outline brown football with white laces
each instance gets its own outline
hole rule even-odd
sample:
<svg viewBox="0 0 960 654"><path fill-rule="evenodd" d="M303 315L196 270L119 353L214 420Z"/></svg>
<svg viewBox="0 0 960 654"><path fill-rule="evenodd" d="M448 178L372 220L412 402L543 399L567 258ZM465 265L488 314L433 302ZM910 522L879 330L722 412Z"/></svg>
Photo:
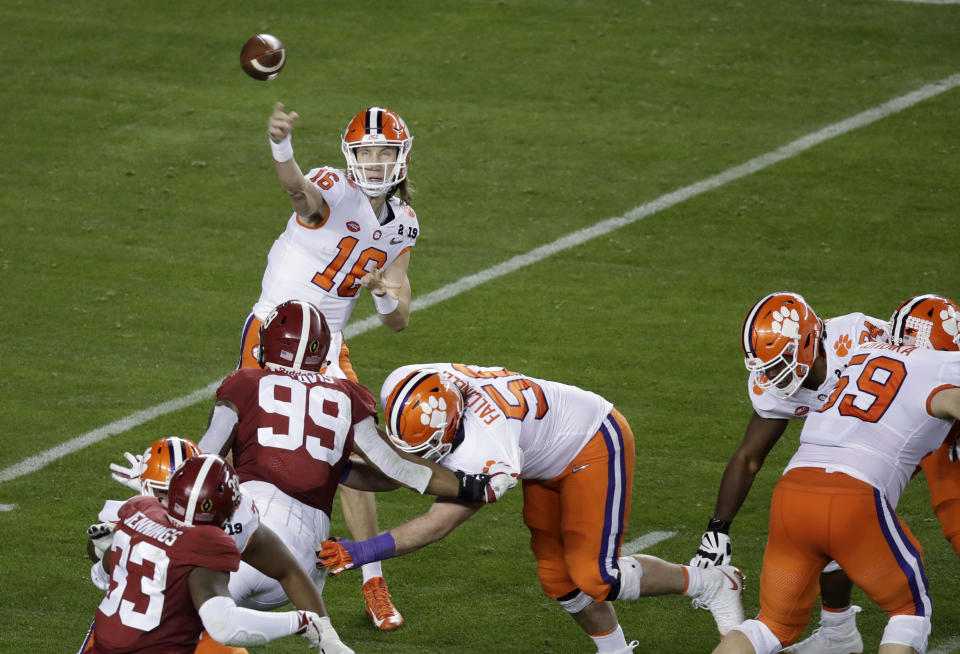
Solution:
<svg viewBox="0 0 960 654"><path fill-rule="evenodd" d="M243 71L256 80L267 81L274 79L282 70L285 64L285 48L282 42L275 36L268 34L258 34L247 40L242 49L240 58Z"/></svg>

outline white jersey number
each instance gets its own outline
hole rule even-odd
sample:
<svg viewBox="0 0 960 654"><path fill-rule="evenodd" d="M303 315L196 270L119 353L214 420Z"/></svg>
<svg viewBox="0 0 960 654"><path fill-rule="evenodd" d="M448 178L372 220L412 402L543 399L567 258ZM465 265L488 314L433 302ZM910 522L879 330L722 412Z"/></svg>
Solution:
<svg viewBox="0 0 960 654"><path fill-rule="evenodd" d="M149 631L159 626L163 607L167 572L169 565L169 558L164 550L146 542L140 542L131 548L131 537L124 532L116 531L113 540L113 548L121 550L121 559L112 569L112 580L116 584L108 595L100 602L99 610L109 617L119 611L120 620L124 625L142 631ZM127 564L143 565L146 560L153 564L153 577L140 577L140 594L149 598L146 611L142 613L135 610L135 603L123 598L128 588L128 577ZM132 594L137 592L131 588Z"/></svg>
<svg viewBox="0 0 960 654"><path fill-rule="evenodd" d="M286 433L278 432L272 427L259 427L257 431L258 443L265 447L274 447L287 450L296 450L305 444L306 451L315 459L334 465L341 457L344 444L351 425L351 402L349 397L340 390L321 386L308 387L296 379L278 375L270 375L261 378L259 386L259 405L264 412L283 416L287 418L288 427ZM278 388L285 388L290 399L278 399ZM325 446L324 440L331 444Z"/></svg>

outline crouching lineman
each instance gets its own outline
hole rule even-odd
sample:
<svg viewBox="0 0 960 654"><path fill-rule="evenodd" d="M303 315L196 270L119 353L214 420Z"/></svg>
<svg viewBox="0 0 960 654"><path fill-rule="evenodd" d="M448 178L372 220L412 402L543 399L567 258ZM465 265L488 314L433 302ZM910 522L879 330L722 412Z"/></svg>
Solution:
<svg viewBox="0 0 960 654"><path fill-rule="evenodd" d="M319 615L310 611L263 612L237 607L227 589L229 573L239 567L240 554L234 541L223 532L241 501L239 481L231 466L218 455L201 455L187 459L173 474L165 501L153 496L137 496L124 503L119 509L110 552L102 564L111 577L110 590L99 605L93 628L80 651L85 654L124 654L145 651L163 651L172 654L192 654L201 631L205 629L218 641L235 645L258 645L287 635L302 634L311 649L320 647L322 634Z"/></svg>
<svg viewBox="0 0 960 654"><path fill-rule="evenodd" d="M318 614L323 636L324 651L333 654L352 654L352 650L341 642L327 615L317 586L271 529L260 522L259 511L250 496L241 490L240 502L223 529L232 538L241 554L241 566L250 566L275 581L296 608ZM158 498L162 502L166 501L173 471L186 460L201 454L197 445L188 439L177 437L167 437L156 440L140 457L124 453L132 468L111 464L112 478L145 496ZM110 577L100 560L112 548L115 526L119 521L119 511L125 502L107 500L98 517L101 522L88 528L88 554L95 562L91 569L91 577L95 585L105 591L109 589ZM194 654L245 654L247 650L223 645L204 631ZM233 595L234 600L243 604L244 597ZM138 475L131 477L133 470L140 470Z"/></svg>
<svg viewBox="0 0 960 654"><path fill-rule="evenodd" d="M817 594L817 578L826 563L833 558L853 581L890 616L879 647L879 654L925 653L931 626L932 607L920 544L894 511L902 492L922 457L941 446L955 420L960 419L960 334L955 305L927 313L908 301L898 308L891 321L891 344L867 343L857 346L822 408L806 417L799 446L774 490L770 514L770 526L760 583L760 612L756 620L748 620L731 631L714 654L774 654L797 639L806 625ZM897 327L910 326L912 333Z"/></svg>
<svg viewBox="0 0 960 654"><path fill-rule="evenodd" d="M600 654L628 653L638 646L638 641L627 643L610 600L634 600L644 595L683 594L697 599L710 609L722 634L742 620L742 574L728 565L702 569L674 564L648 555L619 556L630 512L635 452L634 439L629 424L613 405L599 395L565 384L533 378L497 367L439 363L406 366L391 372L380 390L388 434L398 448L452 469L491 475L491 482L514 486L518 477L523 479L524 515L544 592L560 604L591 638ZM367 541L330 540L323 544L318 564L330 568L331 575L370 562L408 553L443 538L483 505L437 500L426 513Z"/></svg>

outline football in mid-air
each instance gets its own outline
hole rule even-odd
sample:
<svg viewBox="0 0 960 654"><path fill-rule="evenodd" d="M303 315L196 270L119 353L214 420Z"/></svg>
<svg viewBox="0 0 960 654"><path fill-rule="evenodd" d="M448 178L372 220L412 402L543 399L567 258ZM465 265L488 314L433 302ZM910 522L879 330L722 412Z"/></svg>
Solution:
<svg viewBox="0 0 960 654"><path fill-rule="evenodd" d="M241 64L244 71L252 78L262 81L269 81L276 77L282 70L285 64L285 49L283 43L273 35L267 34L258 34L247 40L241 51Z"/></svg>

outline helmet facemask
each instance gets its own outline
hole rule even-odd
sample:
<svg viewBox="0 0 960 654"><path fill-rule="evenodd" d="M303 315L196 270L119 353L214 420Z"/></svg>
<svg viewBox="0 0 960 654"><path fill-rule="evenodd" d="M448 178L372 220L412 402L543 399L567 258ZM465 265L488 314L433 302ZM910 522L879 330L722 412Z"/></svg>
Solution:
<svg viewBox="0 0 960 654"><path fill-rule="evenodd" d="M931 349L947 351L960 351L960 309L953 301L941 296L929 294L912 297L902 303L893 314L888 324L888 331L893 344L899 346L912 346L921 349Z"/></svg>
<svg viewBox="0 0 960 654"><path fill-rule="evenodd" d="M402 119L391 110L380 107L371 107L353 118L347 127L342 138L342 151L346 161L348 174L352 181L369 197L373 198L383 196L398 186L407 176L407 170L413 138ZM394 156L388 160L361 162L357 151L370 146L393 148Z"/></svg>

